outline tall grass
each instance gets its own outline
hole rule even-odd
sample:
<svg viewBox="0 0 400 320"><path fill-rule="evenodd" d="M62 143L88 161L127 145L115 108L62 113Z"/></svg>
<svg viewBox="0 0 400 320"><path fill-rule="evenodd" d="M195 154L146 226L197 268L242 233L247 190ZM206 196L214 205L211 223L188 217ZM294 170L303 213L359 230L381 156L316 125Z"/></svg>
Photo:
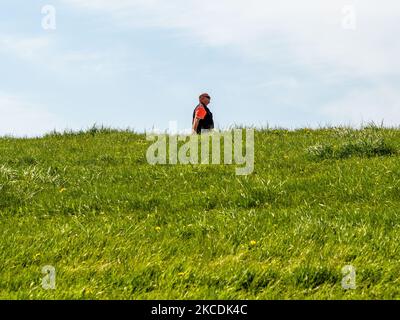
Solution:
<svg viewBox="0 0 400 320"><path fill-rule="evenodd" d="M238 299L395 299L399 297L400 221L400 167L399 163L400 130L368 127L360 130L345 128L328 128L291 130L272 128L255 131L255 170L251 176L235 176L235 165L148 165L145 156L150 143L144 135L132 131L95 128L79 132L52 133L37 139L0 138L0 260L0 299ZM356 270L356 290L346 290L341 287L342 267L352 265ZM42 268L45 264L56 267L56 290L42 289Z"/></svg>
<svg viewBox="0 0 400 320"><path fill-rule="evenodd" d="M345 130L344 134L340 130L338 134L342 141L334 145L330 143L318 144L307 148L308 154L312 157L322 159L345 159L353 156L358 157L391 156L397 153L397 148L386 140L381 131L377 131L374 127L373 131L366 129L358 132Z"/></svg>

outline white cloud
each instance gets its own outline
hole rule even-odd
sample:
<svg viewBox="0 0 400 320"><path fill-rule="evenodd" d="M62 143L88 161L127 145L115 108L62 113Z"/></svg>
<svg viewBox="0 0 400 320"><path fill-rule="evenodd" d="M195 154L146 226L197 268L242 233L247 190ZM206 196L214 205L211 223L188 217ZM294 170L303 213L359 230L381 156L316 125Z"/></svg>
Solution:
<svg viewBox="0 0 400 320"><path fill-rule="evenodd" d="M0 92L0 135L27 136L37 136L59 127L60 122L55 115L51 113L42 107L28 102L18 97L6 94Z"/></svg>
<svg viewBox="0 0 400 320"><path fill-rule="evenodd" d="M400 30L398 19L400 8L400 2L393 0L383 2L376 0L347 0L331 1L309 0L297 1L283 0L279 1L265 0L172 0L168 1L160 0L62 0L79 8L91 11L103 12L112 16L116 23L137 27L156 27L174 29L188 38L210 46L229 46L253 58L266 59L275 59L283 54L292 62L317 68L322 64L330 65L335 71L339 67L350 73L369 75L400 72L400 44L393 39ZM356 30L347 30L341 27L347 13L342 10L347 5L354 5L356 24Z"/></svg>
<svg viewBox="0 0 400 320"><path fill-rule="evenodd" d="M228 48L240 53L247 59L259 62L266 61L270 64L287 64L286 70L301 70L313 73L314 79L309 83L316 83L316 91L323 86L336 85L352 79L376 84L364 90L354 90L344 97L339 94L329 103L312 111L336 123L350 123L354 125L371 121L393 125L400 123L399 104L400 98L399 89L385 80L386 77L398 77L400 73L400 42L395 38L400 31L400 2L393 0L342 0L336 1L304 0L300 1L284 0L277 1L267 0L140 0L63 0L81 9L110 15L118 25L136 28L150 27L169 29L189 41L208 46ZM280 76L275 69L268 77L269 81L260 84L257 89L275 88L279 90L290 88L299 89L299 83L303 80L286 76ZM349 16L349 8L354 15L354 30L343 27ZM296 105L298 97L292 95L286 103ZM347 90L352 90L351 84ZM311 90L308 95L314 95Z"/></svg>
<svg viewBox="0 0 400 320"><path fill-rule="evenodd" d="M394 88L387 86L383 86L370 90L355 90L345 97L321 107L320 113L325 116L329 117L333 122L354 125L356 126L362 123L366 124L372 121L377 124L384 123L384 125L395 126L399 126L400 122L400 92Z"/></svg>
<svg viewBox="0 0 400 320"><path fill-rule="evenodd" d="M126 66L124 62L127 54L120 49L113 48L108 51L84 50L75 49L71 50L59 50L57 40L47 36L27 36L5 35L0 35L0 53L13 56L27 63L41 66L56 73L65 74L74 74L83 72L100 73L112 73L119 70L126 70Z"/></svg>
<svg viewBox="0 0 400 320"><path fill-rule="evenodd" d="M49 39L46 37L15 37L8 35L0 35L0 52L14 55L21 59L31 61L36 60L45 53L49 46Z"/></svg>

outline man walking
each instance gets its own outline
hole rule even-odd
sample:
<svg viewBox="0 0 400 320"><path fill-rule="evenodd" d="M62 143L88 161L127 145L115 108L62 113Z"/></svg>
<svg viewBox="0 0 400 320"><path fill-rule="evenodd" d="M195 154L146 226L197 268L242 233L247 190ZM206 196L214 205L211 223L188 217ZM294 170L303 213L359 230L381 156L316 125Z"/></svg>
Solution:
<svg viewBox="0 0 400 320"><path fill-rule="evenodd" d="M214 124L212 112L208 109L208 105L210 104L211 97L206 93L199 95L199 104L195 109L193 113L192 126L192 133L201 134L202 130L210 130L214 128Z"/></svg>

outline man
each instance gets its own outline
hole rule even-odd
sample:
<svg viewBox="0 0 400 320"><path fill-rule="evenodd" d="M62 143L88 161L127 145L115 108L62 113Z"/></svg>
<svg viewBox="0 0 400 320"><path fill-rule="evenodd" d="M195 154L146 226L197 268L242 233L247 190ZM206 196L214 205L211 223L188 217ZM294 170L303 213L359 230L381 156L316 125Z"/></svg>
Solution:
<svg viewBox="0 0 400 320"><path fill-rule="evenodd" d="M214 125L213 116L211 112L207 107L210 103L211 97L206 93L199 95L199 104L195 109L193 113L192 126L192 133L201 134L202 129L203 130L210 130L214 128Z"/></svg>

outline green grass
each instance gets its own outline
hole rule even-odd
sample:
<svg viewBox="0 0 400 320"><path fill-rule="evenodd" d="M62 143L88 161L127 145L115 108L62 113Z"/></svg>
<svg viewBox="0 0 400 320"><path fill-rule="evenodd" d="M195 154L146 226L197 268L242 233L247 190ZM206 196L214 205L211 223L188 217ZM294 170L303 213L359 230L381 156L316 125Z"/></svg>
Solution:
<svg viewBox="0 0 400 320"><path fill-rule="evenodd" d="M255 172L248 176L235 176L235 165L148 165L145 152L150 145L143 134L95 127L85 132L50 133L42 138L28 139L0 138L0 299L399 299L400 290L400 130L369 127L359 130L344 128L322 128L318 130L301 130L267 129L255 131ZM343 290L341 268L349 264L356 268L356 290ZM42 268L45 264L56 267L56 290L42 289Z"/></svg>

